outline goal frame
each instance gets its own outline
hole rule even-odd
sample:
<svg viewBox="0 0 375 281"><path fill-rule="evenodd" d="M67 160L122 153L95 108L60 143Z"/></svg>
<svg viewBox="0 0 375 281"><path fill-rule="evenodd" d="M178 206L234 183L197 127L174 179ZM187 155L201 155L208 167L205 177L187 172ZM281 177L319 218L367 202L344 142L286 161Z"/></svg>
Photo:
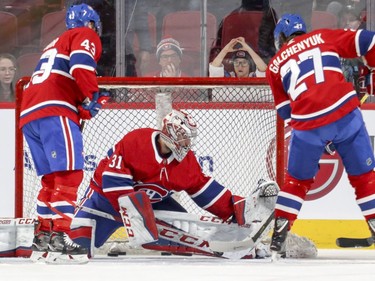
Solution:
<svg viewBox="0 0 375 281"><path fill-rule="evenodd" d="M215 86L232 87L239 86L264 86L268 85L266 78L243 78L239 79L227 78L210 78L206 77L194 78L187 77L181 78L168 78L140 77L99 77L98 82L101 88L105 88L106 85L117 86L125 85L130 86L177 86ZM15 137L16 142L15 147L15 218L20 218L24 217L23 210L23 173L24 165L23 136L22 132L19 128L19 123L20 109L23 89L30 79L30 77L23 77L18 81L16 86ZM275 171L277 183L281 186L284 182L285 162L284 121L276 115L276 150L275 154L276 160L276 167ZM155 109L155 103L151 102L128 102L121 104L121 109ZM208 103L180 102L172 103L176 108L195 109L202 109L208 107ZM240 102L213 102L209 101L209 108L214 110L216 105L219 109L223 104L241 106ZM107 104L104 108L116 108L116 105ZM244 110L247 104L243 104Z"/></svg>

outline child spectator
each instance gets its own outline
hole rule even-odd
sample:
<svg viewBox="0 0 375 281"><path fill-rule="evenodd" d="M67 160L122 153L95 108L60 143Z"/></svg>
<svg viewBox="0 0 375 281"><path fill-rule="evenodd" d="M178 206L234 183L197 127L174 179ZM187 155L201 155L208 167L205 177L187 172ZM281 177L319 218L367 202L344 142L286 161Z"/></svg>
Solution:
<svg viewBox="0 0 375 281"><path fill-rule="evenodd" d="M261 58L245 41L244 37L239 37L231 40L220 52L216 57L209 65L209 77L235 77L239 78L248 77L265 77L265 71L267 66ZM234 71L229 71L225 70L223 62L228 53L232 53L230 52L234 52L232 57L233 63L233 67ZM252 69L252 67L250 67L255 65L256 69Z"/></svg>

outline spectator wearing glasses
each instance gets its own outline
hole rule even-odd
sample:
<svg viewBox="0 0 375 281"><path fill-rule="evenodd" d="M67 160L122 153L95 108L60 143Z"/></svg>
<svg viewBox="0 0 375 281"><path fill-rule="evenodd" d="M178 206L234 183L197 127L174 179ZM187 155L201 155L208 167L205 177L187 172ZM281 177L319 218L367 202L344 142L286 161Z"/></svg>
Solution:
<svg viewBox="0 0 375 281"><path fill-rule="evenodd" d="M13 102L15 99L15 84L14 86L15 80L16 64L16 60L14 56L10 54L4 53L5 54L0 54L0 102Z"/></svg>
<svg viewBox="0 0 375 281"><path fill-rule="evenodd" d="M209 77L235 77L239 78L250 77L265 77L265 73L267 66L260 56L246 43L244 37L239 37L231 40L220 52L216 57L209 65ZM233 63L233 71L227 70L224 67L223 61L224 61L228 54L229 53L233 53L232 59Z"/></svg>
<svg viewBox="0 0 375 281"><path fill-rule="evenodd" d="M161 67L160 72L159 70L153 73L150 73L144 76L153 77L186 77L190 76L190 75L182 71L180 67L182 60L183 53L179 42L171 37L161 39L157 47L156 53L156 57L158 62Z"/></svg>

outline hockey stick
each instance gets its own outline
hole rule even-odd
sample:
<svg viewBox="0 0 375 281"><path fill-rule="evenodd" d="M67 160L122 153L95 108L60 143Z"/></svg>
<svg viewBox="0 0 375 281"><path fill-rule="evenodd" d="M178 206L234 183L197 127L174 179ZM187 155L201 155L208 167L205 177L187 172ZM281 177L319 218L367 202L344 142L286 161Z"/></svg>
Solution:
<svg viewBox="0 0 375 281"><path fill-rule="evenodd" d="M155 222L157 226L159 237L169 241L181 244L189 248L191 252L208 255L208 256L221 257L209 248L209 242L202 238L197 236L193 236L190 234L178 228L177 228L161 219L156 218ZM119 217L117 217L105 212L84 206L79 206L78 208L85 212L99 216L110 220L117 221L122 223L124 221ZM151 245L148 247L144 247L147 249L153 250ZM164 251L168 251L169 247L166 245ZM156 248L155 250L161 250Z"/></svg>
<svg viewBox="0 0 375 281"><path fill-rule="evenodd" d="M338 247L347 248L356 248L369 247L373 245L374 243L374 237L362 238L353 238L341 237L336 239L336 244Z"/></svg>
<svg viewBox="0 0 375 281"><path fill-rule="evenodd" d="M259 243L261 238L263 237L264 231L266 231L271 222L273 221L274 217L274 210L269 216L263 220L261 225L253 237L245 239L241 241L210 241L209 244L209 248L215 252L226 252L239 251L252 248L257 244Z"/></svg>

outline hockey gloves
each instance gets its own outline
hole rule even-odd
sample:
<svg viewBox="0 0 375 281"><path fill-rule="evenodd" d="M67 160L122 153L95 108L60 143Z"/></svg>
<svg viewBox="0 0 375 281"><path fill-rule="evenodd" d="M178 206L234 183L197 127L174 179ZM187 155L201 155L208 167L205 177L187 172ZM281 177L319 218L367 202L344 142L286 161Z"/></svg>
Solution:
<svg viewBox="0 0 375 281"><path fill-rule="evenodd" d="M92 100L88 103L83 103L82 105L78 106L78 111L80 118L84 120L88 120L92 118L93 117L95 117L104 104L108 101L110 97L110 93L108 92L94 92Z"/></svg>

